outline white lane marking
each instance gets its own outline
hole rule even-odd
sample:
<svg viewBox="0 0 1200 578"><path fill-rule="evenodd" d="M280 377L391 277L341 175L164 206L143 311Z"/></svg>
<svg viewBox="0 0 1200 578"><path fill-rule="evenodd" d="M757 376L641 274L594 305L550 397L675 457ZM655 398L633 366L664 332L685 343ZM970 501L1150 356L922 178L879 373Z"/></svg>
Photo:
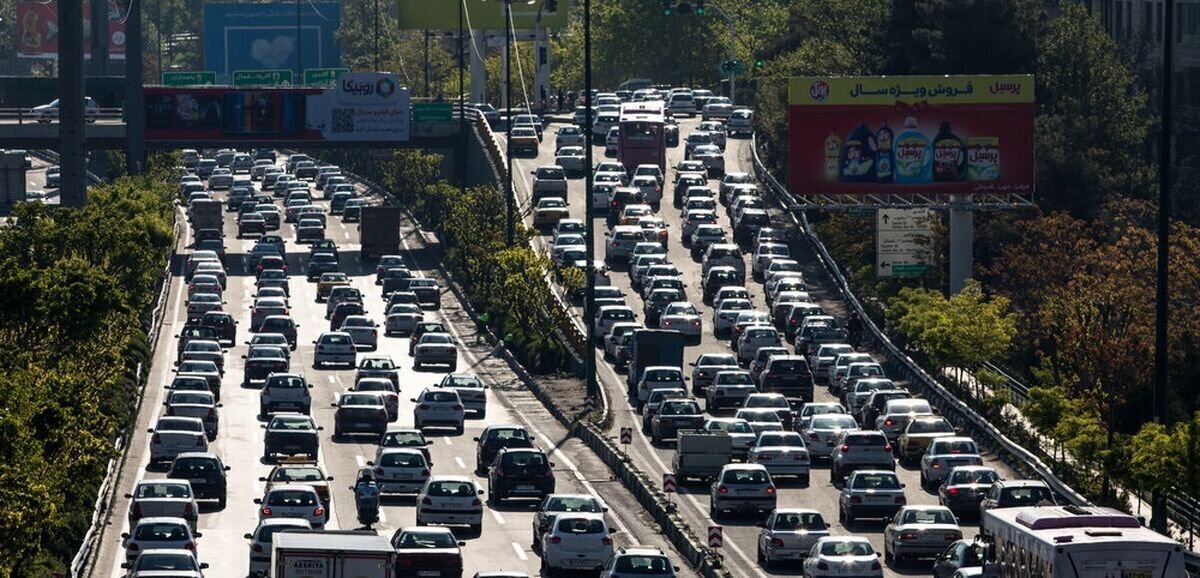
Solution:
<svg viewBox="0 0 1200 578"><path fill-rule="evenodd" d="M487 509L492 515L498 524L505 525L506 522L503 516L497 511L492 509Z"/></svg>
<svg viewBox="0 0 1200 578"><path fill-rule="evenodd" d="M446 445L454 445L452 439L448 436L444 436L443 438Z"/></svg>
<svg viewBox="0 0 1200 578"><path fill-rule="evenodd" d="M380 507L378 510L378 517L380 526L387 526L387 521L385 513L384 508Z"/></svg>
<svg viewBox="0 0 1200 578"><path fill-rule="evenodd" d="M349 239L351 238L349 231L345 231L344 234L344 238Z"/></svg>
<svg viewBox="0 0 1200 578"><path fill-rule="evenodd" d="M464 461L461 457L456 456L455 459L456 462L459 467L465 469L467 467Z"/></svg>
<svg viewBox="0 0 1200 578"><path fill-rule="evenodd" d="M365 457L361 455L357 455L355 456L357 464L360 468L365 467L366 463Z"/></svg>
<svg viewBox="0 0 1200 578"><path fill-rule="evenodd" d="M336 376L332 374L331 374L327 376L329 383L336 383Z"/></svg>
<svg viewBox="0 0 1200 578"><path fill-rule="evenodd" d="M527 561L528 558L520 544L516 542L512 542L512 546L518 558L522 561Z"/></svg>

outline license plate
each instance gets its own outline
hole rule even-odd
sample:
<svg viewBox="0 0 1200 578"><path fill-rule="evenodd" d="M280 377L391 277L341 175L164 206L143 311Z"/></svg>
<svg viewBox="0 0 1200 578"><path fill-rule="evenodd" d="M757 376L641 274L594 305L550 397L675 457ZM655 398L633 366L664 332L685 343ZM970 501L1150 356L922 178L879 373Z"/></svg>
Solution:
<svg viewBox="0 0 1200 578"><path fill-rule="evenodd" d="M739 489L735 492L740 495L744 495L756 493L756 491L752 489Z"/></svg>
<svg viewBox="0 0 1200 578"><path fill-rule="evenodd" d="M536 488L532 485L517 485L515 489L517 491L532 491Z"/></svg>
<svg viewBox="0 0 1200 578"><path fill-rule="evenodd" d="M208 480L202 479L190 479L189 482L194 485L204 484Z"/></svg>
<svg viewBox="0 0 1200 578"><path fill-rule="evenodd" d="M591 561L584 559L567 559L562 561L565 566L576 567L586 567L591 566Z"/></svg>
<svg viewBox="0 0 1200 578"><path fill-rule="evenodd" d="M440 572L435 570L421 570L417 572L417 576L440 576Z"/></svg>
<svg viewBox="0 0 1200 578"><path fill-rule="evenodd" d="M1152 578L1153 571L1150 569L1124 569L1122 571L1121 578Z"/></svg>
<svg viewBox="0 0 1200 578"><path fill-rule="evenodd" d="M890 502L891 498L883 496L868 496L865 501L872 503L883 503Z"/></svg>
<svg viewBox="0 0 1200 578"><path fill-rule="evenodd" d="M357 422L356 425L358 427L371 427L371 424L368 422Z"/></svg>

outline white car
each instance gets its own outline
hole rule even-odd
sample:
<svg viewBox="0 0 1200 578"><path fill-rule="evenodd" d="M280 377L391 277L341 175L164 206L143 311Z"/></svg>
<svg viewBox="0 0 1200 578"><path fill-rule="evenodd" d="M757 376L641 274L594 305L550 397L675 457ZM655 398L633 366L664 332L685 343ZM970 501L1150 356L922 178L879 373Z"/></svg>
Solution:
<svg viewBox="0 0 1200 578"><path fill-rule="evenodd" d="M419 527L434 524L469 526L474 534L479 535L482 529L483 505L480 497L483 493L468 476L438 475L428 479L417 496L416 523Z"/></svg>
<svg viewBox="0 0 1200 578"><path fill-rule="evenodd" d="M620 137L620 130L618 126L613 126L608 129L605 138L605 154L614 156L618 154Z"/></svg>
<svg viewBox="0 0 1200 578"><path fill-rule="evenodd" d="M409 335L420 322L424 321L425 315L420 306L412 303L399 303L394 305L388 310L385 322L385 336L402 335Z"/></svg>
<svg viewBox="0 0 1200 578"><path fill-rule="evenodd" d="M713 310L713 325L714 333L717 337L726 336L733 327L739 313L753 311L754 309L753 305L749 299L733 298L728 298L721 301Z"/></svg>
<svg viewBox="0 0 1200 578"><path fill-rule="evenodd" d="M555 165L547 165L539 167L530 173L534 176L531 187L532 199L538 199L544 196L550 196L567 197L567 179L563 167Z"/></svg>
<svg viewBox="0 0 1200 578"><path fill-rule="evenodd" d="M934 439L929 445L925 453L921 458L921 480L923 488L937 488L953 468L964 466L982 466L983 462L979 449L973 439L963 436L948 436Z"/></svg>
<svg viewBox="0 0 1200 578"><path fill-rule="evenodd" d="M395 421L398 416L398 411L399 399L396 385L389 379L381 377L365 377L357 379L351 391L357 393L371 393L379 395L384 400L384 405L388 415L388 421Z"/></svg>
<svg viewBox="0 0 1200 578"><path fill-rule="evenodd" d="M458 392L465 411L470 411L474 413L476 418L485 418L487 411L487 400L486 391L488 387L477 375L469 373L451 373L444 377L437 387L450 389Z"/></svg>
<svg viewBox="0 0 1200 578"><path fill-rule="evenodd" d="M214 340L197 340L189 340L180 358L181 361L192 360L200 360L213 362L217 367L219 371L223 373L225 364L225 353L218 342Z"/></svg>
<svg viewBox="0 0 1200 578"><path fill-rule="evenodd" d="M779 432L763 432L748 453L747 462L762 464L774 478L782 476L794 476L799 480L801 485L807 486L810 478L810 455L801 435L793 431L783 431Z"/></svg>
<svg viewBox="0 0 1200 578"><path fill-rule="evenodd" d="M803 431L807 446L812 457L830 458L835 451L837 442L844 431L858 431L859 425L852 416L842 413L826 413L812 416L807 426Z"/></svg>
<svg viewBox="0 0 1200 578"><path fill-rule="evenodd" d="M578 126L570 125L564 125L557 130L555 138L555 148L561 151L565 147L583 147L585 142L584 134Z"/></svg>
<svg viewBox="0 0 1200 578"><path fill-rule="evenodd" d="M730 99L726 97L715 97L708 100L704 106L702 112L702 119L706 121L713 118L724 119L729 119L734 109Z"/></svg>
<svg viewBox="0 0 1200 578"><path fill-rule="evenodd" d="M877 553L867 538L855 536L822 537L811 548L804 562L803 570L805 578L830 578L848 576L856 576L866 578L882 578L883 570Z"/></svg>
<svg viewBox="0 0 1200 578"><path fill-rule="evenodd" d="M610 332L613 325L619 322L633 322L637 317L631 307L619 305L608 305L599 308L593 321L595 330L595 335L600 336L606 335Z"/></svg>
<svg viewBox="0 0 1200 578"><path fill-rule="evenodd" d="M664 309L659 319L659 328L678 331L698 342L702 337L702 320L700 312L693 304L685 301L669 303Z"/></svg>
<svg viewBox="0 0 1200 578"><path fill-rule="evenodd" d="M419 396L410 400L414 405L414 428L421 429L431 426L453 427L458 435L462 433L465 416L465 408L457 391L453 389L436 387L424 389Z"/></svg>
<svg viewBox="0 0 1200 578"><path fill-rule="evenodd" d="M752 275L757 279L761 279L764 273L774 258L790 258L790 249L788 245L780 243L764 243L759 245L752 258Z"/></svg>
<svg viewBox="0 0 1200 578"><path fill-rule="evenodd" d="M724 431L731 437L733 453L736 456L745 456L757 440L757 435L749 423L745 419L731 418L710 418L705 424L703 429L709 431Z"/></svg>
<svg viewBox="0 0 1200 578"><path fill-rule="evenodd" d="M168 549L182 549L196 551L196 538L201 537L200 532L194 532L186 519L174 517L147 517L139 520L128 533L121 533L122 545L125 550L125 557L128 562L134 561L141 553L149 550Z"/></svg>
<svg viewBox="0 0 1200 578"><path fill-rule="evenodd" d="M946 506L928 505L910 505L901 509L884 530L884 544L885 558L891 559L894 566L899 567L911 557L934 557L945 551L947 545L963 538L963 533L954 514Z"/></svg>
<svg viewBox="0 0 1200 578"><path fill-rule="evenodd" d="M194 527L197 521L199 510L194 492L189 481L185 479L167 479L142 480L138 482L132 492L125 497L130 500L128 518L131 525L142 518L149 517L173 517L184 518Z"/></svg>
<svg viewBox="0 0 1200 578"><path fill-rule="evenodd" d="M740 362L748 362L754 358L759 348L769 346L777 346L782 342L779 333L772 325L751 325L744 330L738 340L737 354Z"/></svg>
<svg viewBox="0 0 1200 578"><path fill-rule="evenodd" d="M314 359L314 368L320 368L327 364L334 363L347 364L353 367L356 363L356 345L354 339L349 333L342 331L332 331L322 333L313 343L315 344Z"/></svg>
<svg viewBox="0 0 1200 578"><path fill-rule="evenodd" d="M253 502L259 506L259 521L271 518L301 518L309 522L314 529L322 529L328 517L328 511L323 504L317 491L313 486L299 483L273 484L265 493L264 498L255 498Z"/></svg>
<svg viewBox="0 0 1200 578"><path fill-rule="evenodd" d="M552 260L559 261L563 252L570 248L586 249L586 240L583 235L575 233L564 233L556 237L551 247L551 256Z"/></svg>
<svg viewBox="0 0 1200 578"><path fill-rule="evenodd" d="M776 562L801 560L807 556L816 542L821 538L829 536L830 523L826 522L818 511L804 508L782 508L774 511L768 518L759 532L757 543L757 559L765 569L769 569Z"/></svg>
<svg viewBox="0 0 1200 578"><path fill-rule="evenodd" d="M620 548L605 565L598 578L676 578L679 567L673 565L670 559L658 548L651 546L633 546Z"/></svg>
<svg viewBox="0 0 1200 578"><path fill-rule="evenodd" d="M729 136L735 136L739 134L749 134L753 132L754 114L753 110L744 108L739 108L732 111L727 122L727 131Z"/></svg>
<svg viewBox="0 0 1200 578"><path fill-rule="evenodd" d="M614 553L613 541L603 513L563 513L558 515L549 531L541 536L541 552L543 573L550 576L554 570L600 570Z"/></svg>
<svg viewBox="0 0 1200 578"><path fill-rule="evenodd" d="M378 347L378 330L379 324L366 315L350 315L344 320L339 331L349 334L356 348L362 348L373 351Z"/></svg>
<svg viewBox="0 0 1200 578"><path fill-rule="evenodd" d="M270 518L260 520L255 531L244 536L249 542L249 575L256 577L264 577L269 574L273 537L280 532L311 530L312 526L307 520L299 518Z"/></svg>
<svg viewBox="0 0 1200 578"><path fill-rule="evenodd" d="M184 417L164 416L157 421L154 428L147 431L152 434L150 445L150 463L172 460L181 453L190 452L204 452L208 450L208 439L204 424L201 419L192 417Z"/></svg>
<svg viewBox="0 0 1200 578"><path fill-rule="evenodd" d="M580 146L564 146L559 149L555 157L555 164L561 167L567 175L581 175L585 170L584 162L585 160L585 150Z"/></svg>
<svg viewBox="0 0 1200 578"><path fill-rule="evenodd" d="M430 468L423 453L419 449L403 448L390 448L378 447L374 460L366 463L373 468L382 493L395 494L416 494L423 488L430 475Z"/></svg>
<svg viewBox="0 0 1200 578"><path fill-rule="evenodd" d="M703 162L709 174L722 175L725 171L725 163L724 154L718 146L714 144L696 146L691 153L691 159L699 160Z"/></svg>

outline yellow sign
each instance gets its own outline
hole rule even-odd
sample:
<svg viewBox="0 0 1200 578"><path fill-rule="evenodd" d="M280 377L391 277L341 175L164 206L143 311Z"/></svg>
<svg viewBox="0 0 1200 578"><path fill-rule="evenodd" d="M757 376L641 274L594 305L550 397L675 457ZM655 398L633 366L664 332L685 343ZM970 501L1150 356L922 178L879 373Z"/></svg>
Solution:
<svg viewBox="0 0 1200 578"><path fill-rule="evenodd" d="M1033 103L1035 90L1034 77L1029 75L946 76L878 76L856 77L792 77L789 83L789 105L798 106L861 105L880 105L889 106L899 102L911 103L948 104Z"/></svg>

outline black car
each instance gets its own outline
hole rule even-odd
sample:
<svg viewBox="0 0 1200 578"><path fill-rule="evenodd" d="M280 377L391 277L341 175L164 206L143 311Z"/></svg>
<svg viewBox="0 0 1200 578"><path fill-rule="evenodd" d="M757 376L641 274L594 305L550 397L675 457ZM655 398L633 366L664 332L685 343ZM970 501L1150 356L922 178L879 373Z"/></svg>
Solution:
<svg viewBox="0 0 1200 578"><path fill-rule="evenodd" d="M279 333L284 335L287 339L291 350L296 350L297 344L297 328L300 326L291 317L284 315L268 315L256 329L255 331L261 333Z"/></svg>
<svg viewBox="0 0 1200 578"><path fill-rule="evenodd" d="M412 279L417 278L415 273L406 268L391 268L386 270L380 278L378 283L382 286L382 296L386 297L395 292L402 292L409 291Z"/></svg>
<svg viewBox="0 0 1200 578"><path fill-rule="evenodd" d="M297 455L304 454L311 461L317 461L319 449L319 433L323 428L316 425L314 420L309 416L300 414L276 414L271 419L269 423L263 426L265 429L263 459L269 463L276 454L289 455Z"/></svg>
<svg viewBox="0 0 1200 578"><path fill-rule="evenodd" d="M254 212L248 212L239 216L237 224L238 228L237 236L240 238L253 234L264 235L267 231L265 218L261 214Z"/></svg>
<svg viewBox="0 0 1200 578"><path fill-rule="evenodd" d="M349 301L337 304L330 318L330 331L337 331L341 326L344 320L351 315L365 315L366 313L362 303L353 301Z"/></svg>
<svg viewBox="0 0 1200 578"><path fill-rule="evenodd" d="M493 461L489 475L489 485L488 496L498 504L509 498L532 498L541 499L555 491L555 480L553 470L553 464L541 449L501 449Z"/></svg>
<svg viewBox="0 0 1200 578"><path fill-rule="evenodd" d="M223 239L224 234L220 229L211 228L199 229L194 232L194 240L196 245L204 241L208 241L215 240L219 241Z"/></svg>
<svg viewBox="0 0 1200 578"><path fill-rule="evenodd" d="M357 393L351 392L340 395L337 403L331 404L336 410L334 418L335 422L335 437L340 438L345 432L365 432L381 435L386 431L389 419L386 408L382 399L377 393Z"/></svg>
<svg viewBox="0 0 1200 578"><path fill-rule="evenodd" d="M326 238L313 242L309 247L310 255L314 255L320 253L328 253L334 256L335 260L340 259L337 244L333 239Z"/></svg>
<svg viewBox="0 0 1200 578"><path fill-rule="evenodd" d="M495 425L486 427L479 437L473 439L477 442L476 455L476 473L480 475L485 474L487 469L494 461L497 454L501 449L518 448L533 448L532 438L529 433L524 427L517 425Z"/></svg>
<svg viewBox="0 0 1200 578"><path fill-rule="evenodd" d="M219 342L226 342L231 345L236 343L237 333L237 322L231 314L223 311L211 311L205 313L201 320L201 325L211 327L216 333L216 337Z"/></svg>
<svg viewBox="0 0 1200 578"><path fill-rule="evenodd" d="M178 455L174 460L167 475L168 478L189 480L195 497L199 499L216 499L221 509L226 506L227 492L227 473L230 469L216 454L208 452L190 452Z"/></svg>
<svg viewBox="0 0 1200 578"><path fill-rule="evenodd" d="M728 286L737 286L743 283L742 277L738 275L734 269L723 267L713 267L708 273L703 280L703 293L702 298L704 303L711 303L717 292L722 288Z"/></svg>
<svg viewBox="0 0 1200 578"><path fill-rule="evenodd" d="M200 323L190 323L184 325L176 337L178 338L177 359L182 359L182 354L189 342L193 340L218 341L219 337L217 330L210 326Z"/></svg>
<svg viewBox="0 0 1200 578"><path fill-rule="evenodd" d="M306 273L308 281L313 281L319 279L322 273L328 273L337 272L339 267L337 257L331 253L315 253L310 256L307 265Z"/></svg>
<svg viewBox="0 0 1200 578"><path fill-rule="evenodd" d="M289 369L289 360L285 352L274 346L251 346L247 355L242 357L246 359L242 387L250 387L254 381L265 381L272 373L285 372Z"/></svg>

